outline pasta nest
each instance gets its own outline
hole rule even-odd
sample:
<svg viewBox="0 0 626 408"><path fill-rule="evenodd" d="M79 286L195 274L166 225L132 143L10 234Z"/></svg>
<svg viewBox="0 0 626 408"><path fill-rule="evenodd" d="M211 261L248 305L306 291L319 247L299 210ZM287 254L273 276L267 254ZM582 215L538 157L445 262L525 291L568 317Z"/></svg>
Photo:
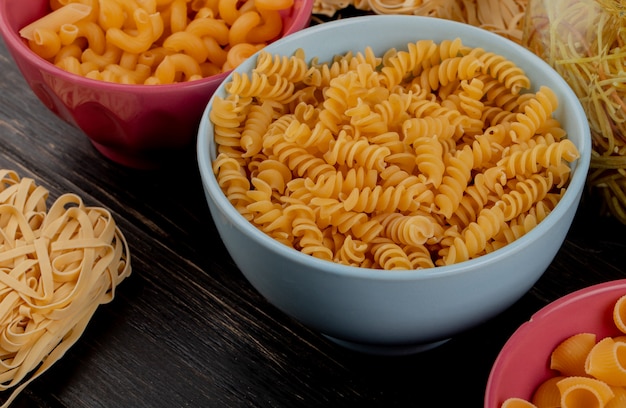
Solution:
<svg viewBox="0 0 626 408"><path fill-rule="evenodd" d="M50 192L27 178L21 178L13 171L0 169L0 390L14 389L2 407L8 406L21 390L50 367L78 340L98 306L113 300L116 286L131 273L130 256L125 238L106 209L95 207L86 207L76 194L63 194L48 209L46 202Z"/></svg>

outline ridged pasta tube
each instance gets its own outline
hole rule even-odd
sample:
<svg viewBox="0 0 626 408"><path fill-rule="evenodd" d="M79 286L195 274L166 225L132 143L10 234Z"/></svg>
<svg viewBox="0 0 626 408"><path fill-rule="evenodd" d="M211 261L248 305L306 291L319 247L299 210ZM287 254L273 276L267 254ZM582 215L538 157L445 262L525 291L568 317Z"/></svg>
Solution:
<svg viewBox="0 0 626 408"><path fill-rule="evenodd" d="M133 13L133 18L137 27L137 34L132 35L118 28L110 28L106 33L106 37L107 41L121 49L129 52L140 53L148 50L153 43L160 35L159 30L154 25L154 19L151 18L147 11L141 8L137 8Z"/></svg>

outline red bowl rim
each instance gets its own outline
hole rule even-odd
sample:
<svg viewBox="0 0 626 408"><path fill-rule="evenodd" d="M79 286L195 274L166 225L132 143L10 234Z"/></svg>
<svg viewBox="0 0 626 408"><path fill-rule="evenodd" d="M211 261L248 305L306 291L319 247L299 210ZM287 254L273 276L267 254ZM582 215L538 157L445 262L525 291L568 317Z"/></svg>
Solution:
<svg viewBox="0 0 626 408"><path fill-rule="evenodd" d="M0 16L0 32L10 50L21 55L41 70L59 76L75 83L94 88L124 91L149 94L154 93L160 94L184 89L200 87L207 85L218 86L233 70L227 71L208 77L188 82L169 84L163 84L156 86L148 86L141 84L123 84L92 79L71 73L57 67L31 51L19 34L11 28L11 24L6 18L6 13L2 12ZM299 2L298 14L293 17L294 24L287 27L281 38L307 27L311 16L314 0L294 0ZM2 8L8 7L8 1L2 0Z"/></svg>
<svg viewBox="0 0 626 408"><path fill-rule="evenodd" d="M618 279L590 286L580 289L564 296L548 304L535 313L510 336L498 355L492 367L487 383L484 406L486 408L498 408L503 401L496 400L503 397L499 393L504 381L500 376L501 372L508 371L516 354L522 353L529 336L540 327L546 328L550 331L560 330L559 324L554 324L556 320L565 311L574 307L580 312L594 315L598 322L595 328L602 328L596 332L599 338L610 335L616 335L620 334L619 330L614 326L612 318L612 307L620 296L626 294L626 279ZM524 359L532 363L544 365L544 376L537 378L534 385L530 388L530 382L523 395L511 395L506 397L529 398L540 383L555 374L548 368L549 354L535 355L541 353L524 353ZM578 324L579 319L567 319L568 330L562 332L562 336L554 339L549 349L550 353L558 343L570 336L582 332L595 332L588 328L586 329L583 323ZM598 298L602 299L604 303L593 308L580 309L581 302L587 304L591 302L596 303ZM597 311L602 307L609 310L603 315L598 316Z"/></svg>

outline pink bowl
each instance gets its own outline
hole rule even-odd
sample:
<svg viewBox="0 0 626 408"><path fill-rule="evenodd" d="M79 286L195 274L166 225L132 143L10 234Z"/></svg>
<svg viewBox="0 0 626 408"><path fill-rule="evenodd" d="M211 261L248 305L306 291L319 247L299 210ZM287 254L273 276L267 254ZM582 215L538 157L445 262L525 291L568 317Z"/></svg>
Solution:
<svg viewBox="0 0 626 408"><path fill-rule="evenodd" d="M608 336L615 336L621 334L613 322L612 315L614 305L618 298L626 294L626 279L599 284L574 292L555 301L543 308L517 329L503 347L492 368L487 385L484 404L484 408L499 408L504 400L510 397L516 397L530 400L535 390L542 382L556 374L549 367L550 354L558 344L572 335L583 332L595 333L598 340Z"/></svg>
<svg viewBox="0 0 626 408"><path fill-rule="evenodd" d="M115 84L85 78L63 71L33 53L18 33L21 28L49 12L49 0L1 0L0 5L0 31L13 58L32 90L43 103L59 117L81 129L89 138L98 151L111 160L130 167L147 168L160 166L177 150L190 146L194 143L202 113L213 92L226 77L228 72L192 82L156 86ZM308 26L314 0L295 0L292 9L283 15L284 28L283 37Z"/></svg>

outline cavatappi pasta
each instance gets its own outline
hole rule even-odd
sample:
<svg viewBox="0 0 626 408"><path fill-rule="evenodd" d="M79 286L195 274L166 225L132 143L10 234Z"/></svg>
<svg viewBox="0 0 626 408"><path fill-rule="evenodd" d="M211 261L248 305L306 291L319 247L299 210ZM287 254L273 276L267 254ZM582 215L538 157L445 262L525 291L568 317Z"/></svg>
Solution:
<svg viewBox="0 0 626 408"><path fill-rule="evenodd" d="M522 69L503 57L479 48L469 48L458 39L436 43L427 39L408 44L405 50L391 49L379 57L369 48L359 53L349 52L328 62L307 61L301 50L288 57L261 52L250 75L236 72L225 86L227 96L215 98L210 114L218 155L213 164L217 180L228 199L245 218L271 237L306 254L347 265L383 269L421 269L461 262L493 251L524 235L548 215L564 193L570 176L570 163L580 155L552 114L559 104L551 89L542 85L535 94L529 91L530 82Z"/></svg>
<svg viewBox="0 0 626 408"><path fill-rule="evenodd" d="M80 337L98 306L111 301L114 297L116 286L131 273L130 257L125 239L108 210L96 207L86 207L79 197L73 194L61 195L48 209L47 202L49 192L28 178L20 178L14 171L0 170L0 322L0 391L12 390L1 406L6 408L27 385L53 365Z"/></svg>
<svg viewBox="0 0 626 408"><path fill-rule="evenodd" d="M596 334L583 332L570 336L555 347L550 358L549 367L554 371L555 375L542 382L535 391L530 401L515 396L503 401L502 408L542 408L546 407L579 408L591 407L600 408L621 408L626 406L626 365L624 357L626 353L626 294L615 301L612 317L615 325L621 335L603 338L598 341Z"/></svg>
<svg viewBox="0 0 626 408"><path fill-rule="evenodd" d="M149 0L145 1L125 0L51 0L51 13L22 28L20 32L34 52L66 71L94 79L127 84L144 84L155 85L189 81L211 76L232 69L281 34L284 25L280 12L293 6L293 0L272 1L268 0Z"/></svg>

